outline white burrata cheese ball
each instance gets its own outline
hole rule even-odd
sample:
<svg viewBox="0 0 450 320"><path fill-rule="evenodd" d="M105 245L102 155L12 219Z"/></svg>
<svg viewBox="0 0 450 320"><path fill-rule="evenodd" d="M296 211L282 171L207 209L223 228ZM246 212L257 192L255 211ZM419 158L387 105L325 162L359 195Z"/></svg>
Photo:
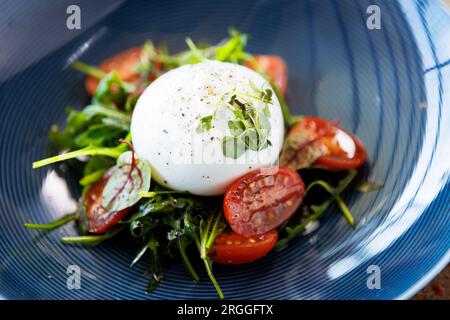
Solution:
<svg viewBox="0 0 450 320"><path fill-rule="evenodd" d="M267 80L256 72L246 67L236 64L214 61L207 61L174 69L162 75L146 88L137 103L132 116L131 129L132 141L138 157L147 160L151 165L153 178L160 184L168 188L179 191L187 191L195 195L209 196L223 194L231 183L246 173L255 169L274 165L277 161L283 143L284 125L280 104L275 94L271 96L269 103L260 95L271 88ZM265 124L267 141L263 148L244 148L245 151L237 153L223 151L223 138L236 136L239 141L236 146L243 147L241 141L249 141L239 133L230 129L230 121L238 120L235 110L240 108L242 113L246 113L243 102L260 112L266 111ZM231 105L233 97L239 101Z"/></svg>

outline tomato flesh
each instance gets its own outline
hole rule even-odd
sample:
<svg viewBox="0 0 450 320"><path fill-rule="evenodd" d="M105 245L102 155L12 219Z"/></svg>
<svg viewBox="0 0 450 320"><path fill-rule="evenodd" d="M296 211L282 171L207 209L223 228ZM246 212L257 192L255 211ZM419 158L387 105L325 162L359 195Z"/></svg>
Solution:
<svg viewBox="0 0 450 320"><path fill-rule="evenodd" d="M90 233L99 234L105 233L109 228L117 223L121 220L130 212L131 208L127 208L119 211L109 211L103 206L102 199L103 190L110 176L106 175L92 185L88 191L84 196L84 200L86 204L86 210L88 218L88 230Z"/></svg>
<svg viewBox="0 0 450 320"><path fill-rule="evenodd" d="M282 167L273 169L275 173L266 174L261 170L255 170L245 175L233 183L226 192L224 202L224 213L227 220L232 229L237 233L244 236L248 236L261 235L278 227L288 220L298 208L302 201L305 189L304 184L299 174L290 168Z"/></svg>
<svg viewBox="0 0 450 320"><path fill-rule="evenodd" d="M115 70L119 75L121 79L127 82L135 83L140 80L140 75L136 68L140 64L142 55L143 49L142 47L133 47L103 61L98 67L101 70L106 73ZM95 94L97 87L99 83L99 79L91 76L87 76L85 85L87 92L91 95ZM158 63L159 64L155 64L155 68L162 71L162 65ZM150 80L154 80L155 76L154 74L150 74L149 77Z"/></svg>
<svg viewBox="0 0 450 320"><path fill-rule="evenodd" d="M245 237L234 232L224 232L217 237L214 244L210 250L209 254L216 263L233 265L249 263L264 257L275 246L278 236L277 231L273 230L260 236Z"/></svg>
<svg viewBox="0 0 450 320"><path fill-rule="evenodd" d="M340 146L336 146L336 142L330 142L329 137L327 142L325 138L324 144L327 146L328 153L315 161L315 164L327 167L333 169L341 170L348 169L355 169L363 165L366 160L367 156L367 152L364 146L360 140L353 134L344 130L339 129L346 133L353 141L354 145L354 151L353 156L349 157L347 153L340 148Z"/></svg>
<svg viewBox="0 0 450 320"><path fill-rule="evenodd" d="M280 57L276 55L255 55L253 60L245 62L245 66L255 70L261 70L265 72L271 81L272 80L276 84L281 94L285 94L287 88L288 80L287 66L284 60Z"/></svg>
<svg viewBox="0 0 450 320"><path fill-rule="evenodd" d="M301 131L306 132L312 142L313 140L317 147L321 148L324 155L315 160L314 164L324 166L331 169L354 169L359 167L365 162L367 155L365 148L360 140L353 134L336 126L333 122L317 117L305 117L291 129L291 133L295 133ZM341 142L346 141L346 144ZM337 137L344 137L340 139Z"/></svg>

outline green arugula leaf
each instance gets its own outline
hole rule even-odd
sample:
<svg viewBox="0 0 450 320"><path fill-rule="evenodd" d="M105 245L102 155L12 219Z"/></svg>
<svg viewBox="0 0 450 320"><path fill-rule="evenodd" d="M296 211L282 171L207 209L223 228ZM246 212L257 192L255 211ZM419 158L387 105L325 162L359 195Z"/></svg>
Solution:
<svg viewBox="0 0 450 320"><path fill-rule="evenodd" d="M220 233L224 230L225 224L223 220L223 216L222 212L218 212L214 215L210 215L210 216L205 224L204 220L200 225L200 256L204 262L207 273L209 277L221 299L224 299L224 296L218 283L212 271L213 261L208 254L215 240Z"/></svg>
<svg viewBox="0 0 450 320"><path fill-rule="evenodd" d="M94 246L98 245L104 241L109 239L117 235L122 231L124 230L124 226L115 226L109 229L105 234L101 235L88 235L84 236L64 237L59 240L63 243L78 244L80 244Z"/></svg>
<svg viewBox="0 0 450 320"><path fill-rule="evenodd" d="M126 112L131 112L133 111L138 100L140 96L141 95L135 94L131 94L127 97L124 108Z"/></svg>
<svg viewBox="0 0 450 320"><path fill-rule="evenodd" d="M153 48L153 44L148 44L144 45L144 59L139 71L146 72L150 66L145 61L150 60L151 63L162 63L167 71L182 65L198 63L207 59L212 60L225 61L235 63L242 63L249 59L252 56L244 51L247 41L247 34L240 34L236 29L230 29L228 38L215 45L210 46L204 45L197 45L189 38L186 39L186 43L189 49L174 55L170 55L167 49L162 45L160 45L157 51Z"/></svg>
<svg viewBox="0 0 450 320"><path fill-rule="evenodd" d="M241 63L246 60L248 55L243 51L247 43L248 36L245 34L240 34L237 30L233 28L229 30L230 39L222 44L224 45L218 46L215 50L215 59L219 61L226 61L234 63Z"/></svg>
<svg viewBox="0 0 450 320"><path fill-rule="evenodd" d="M67 122L66 129L68 130L72 133L76 133L85 128L87 124L89 124L88 120L90 120L83 112L77 111L70 107L69 107L67 108L66 109L67 117L66 124Z"/></svg>
<svg viewBox="0 0 450 320"><path fill-rule="evenodd" d="M86 131L85 131L74 137L74 144L78 147L95 146L99 147L104 146L111 146L127 133L122 129L103 124L91 125Z"/></svg>
<svg viewBox="0 0 450 320"><path fill-rule="evenodd" d="M64 130L60 130L59 126L53 125L48 135L51 143L57 150L65 150L74 148L74 144L73 142L74 136L83 131L86 130L93 121L80 111L77 111L70 107L66 108L67 117L66 124Z"/></svg>
<svg viewBox="0 0 450 320"><path fill-rule="evenodd" d="M26 223L23 225L27 228L32 229L37 229L46 230L50 231L60 227L72 221L73 221L77 220L79 216L78 212L68 214L61 217L49 223L43 224Z"/></svg>
<svg viewBox="0 0 450 320"><path fill-rule="evenodd" d="M47 165L72 159L85 156L93 156L100 155L115 158L119 157L124 151L121 146L112 148L102 147L95 147L90 146L77 150L65 153L55 156L40 160L33 163L33 168L39 168Z"/></svg>
<svg viewBox="0 0 450 320"><path fill-rule="evenodd" d="M79 61L76 61L71 64L72 68L87 75L93 76L94 77L98 79L102 79L105 75L105 73L98 68Z"/></svg>
<svg viewBox="0 0 450 320"><path fill-rule="evenodd" d="M103 77L100 81L93 99L94 104L102 104L117 103L122 104L126 101L128 94L129 94L136 90L136 88L133 84L127 83L121 80L120 77L116 71L111 71Z"/></svg>
<svg viewBox="0 0 450 320"><path fill-rule="evenodd" d="M187 271L195 282L199 282L200 278L195 270L192 265L188 256L186 252L186 248L189 246L192 241L190 241L191 239L186 236L181 236L177 238L176 239L177 245L184 265Z"/></svg>
<svg viewBox="0 0 450 320"><path fill-rule="evenodd" d="M123 222L125 223L129 223L130 232L133 237L138 238L145 238L149 233L158 228L159 224L159 219L157 219L153 216L146 216L145 218L141 219L135 218L137 219L130 221L132 222Z"/></svg>
<svg viewBox="0 0 450 320"><path fill-rule="evenodd" d="M160 260L160 256L158 250L159 245L158 239L152 238L146 245L149 250L150 256L150 264L148 269L144 273L145 275L150 276L150 279L147 286L146 291L147 294L151 294L155 290L158 285L162 283L163 279L163 274Z"/></svg>
<svg viewBox="0 0 450 320"><path fill-rule="evenodd" d="M285 229L287 235L279 239L276 246L277 251L285 248L288 242L303 232L309 223L318 219L323 215L328 207L335 201L337 202L339 207L350 225L354 226L354 219L345 204L340 195L350 184L356 176L357 172L356 170L349 170L347 176L340 181L336 187L333 187L323 180L317 180L309 184L304 195L306 197L310 190L317 186L321 186L332 196L319 205L311 205L309 209L311 213L301 222L295 226L286 226Z"/></svg>
<svg viewBox="0 0 450 320"><path fill-rule="evenodd" d="M155 57L156 53L157 55L155 47L152 41L146 41L143 47L143 49L141 57L141 61L136 68L136 71L142 74L146 74L150 73L153 69L154 65L151 60Z"/></svg>
<svg viewBox="0 0 450 320"><path fill-rule="evenodd" d="M129 132L130 130L130 123L129 123L113 118L106 117L101 120L101 123L107 126L111 127L115 129L120 129L124 132Z"/></svg>
<svg viewBox="0 0 450 320"><path fill-rule="evenodd" d="M170 227L166 239L168 242L167 247L174 243L179 252L186 269L195 282L200 280L192 265L186 252L186 249L193 241L188 229L184 224L187 215L190 217L193 212L205 204L192 198L186 198L184 193L177 193L159 188L154 189L156 190L149 192L153 195L141 205L138 213L133 214L129 221L133 236L140 238L145 237L148 233L155 234L157 230L165 225ZM194 228L198 228L198 218L195 219L197 224ZM159 237L161 243L161 237Z"/></svg>
<svg viewBox="0 0 450 320"><path fill-rule="evenodd" d="M205 61L207 59L203 54L197 47L191 38L187 37L185 40L188 47L190 51L191 55L188 63L191 64L193 64Z"/></svg>
<svg viewBox="0 0 450 320"><path fill-rule="evenodd" d="M368 181L367 182L363 182L359 183L355 186L355 190L359 192L363 192L363 193L375 191L380 190L382 187L383 189L384 184L376 182L372 182Z"/></svg>
<svg viewBox="0 0 450 320"><path fill-rule="evenodd" d="M91 119L95 116L107 116L105 117L116 119L128 124L129 125L131 121L131 115L130 113L126 113L117 109L114 105L100 105L92 104L85 107L82 112L85 116L86 114L87 119Z"/></svg>
<svg viewBox="0 0 450 320"><path fill-rule="evenodd" d="M204 263L206 271L218 294L221 299L225 298L216 279L212 271L213 262L211 258L208 254L218 235L224 230L225 226L223 218L223 214L220 210L212 214L210 214L207 220L205 220L199 216L192 217L190 212L186 212L184 219L185 232L184 234L190 237L194 242L199 250L200 256Z"/></svg>
<svg viewBox="0 0 450 320"><path fill-rule="evenodd" d="M110 168L115 164L114 160L108 157L102 156L93 156L87 161L83 171L83 175L85 176L93 173L98 171L99 170L106 170Z"/></svg>
<svg viewBox="0 0 450 320"><path fill-rule="evenodd" d="M319 158L324 155L323 149L320 146L307 132L301 131L297 131L289 134L284 143L282 149L280 156L280 166L288 167L294 170L297 170L309 167Z"/></svg>
<svg viewBox="0 0 450 320"><path fill-rule="evenodd" d="M295 124L303 118L302 116L294 115L292 115L283 96L279 91L277 85L272 81L270 81L271 86L273 91L274 91L277 98L280 104L285 124L289 127L293 126Z"/></svg>
<svg viewBox="0 0 450 320"><path fill-rule="evenodd" d="M98 170L93 172L89 174L83 176L83 178L81 178L79 182L81 186L85 187L89 186L97 181L103 176L106 171L106 169L100 169Z"/></svg>
<svg viewBox="0 0 450 320"><path fill-rule="evenodd" d="M67 108L68 117L67 118L65 129L61 130L57 125L53 125L49 133L49 138L53 146L58 150L72 150L89 145L94 146L103 146L108 147L114 145L118 138L124 135L129 131L130 121L130 115L120 111L114 107L108 106L90 105L81 111L76 111L71 108Z"/></svg>
<svg viewBox="0 0 450 320"><path fill-rule="evenodd" d="M183 215L189 214L190 215L193 211L194 206L195 202L190 199L184 199L187 200L182 202L186 205L182 209L183 214L181 215L173 214L164 216L163 219L164 223L168 225L172 228L169 232L168 235L169 242L175 242L186 270L190 275L195 282L199 282L200 279L197 273L193 267L191 262L186 252L186 248L193 242L192 238L184 234L185 230L184 231L183 220L184 220Z"/></svg>

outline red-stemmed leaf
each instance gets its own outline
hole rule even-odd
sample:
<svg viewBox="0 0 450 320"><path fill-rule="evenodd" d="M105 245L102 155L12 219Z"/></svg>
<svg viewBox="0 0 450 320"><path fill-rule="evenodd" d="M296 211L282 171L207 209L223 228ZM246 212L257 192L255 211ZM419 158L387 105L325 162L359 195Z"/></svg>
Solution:
<svg viewBox="0 0 450 320"><path fill-rule="evenodd" d="M150 164L146 161L135 157L134 152L130 144L131 151L123 153L118 159L116 165L111 169L109 178L104 188L102 201L105 208L110 211L119 211L132 206L138 202L141 198L140 194L149 190L151 178L151 171Z"/></svg>
<svg viewBox="0 0 450 320"><path fill-rule="evenodd" d="M333 132L334 128L338 124L338 120L330 121L321 120L321 127L314 126L313 128L308 127L307 122L303 120L294 127L289 133L284 143L280 157L280 166L288 167L294 170L297 170L311 166L316 160L325 155L326 150L320 140Z"/></svg>
<svg viewBox="0 0 450 320"><path fill-rule="evenodd" d="M280 166L288 167L294 170L297 170L311 166L317 159L324 155L324 152L320 144L314 142L318 141L312 138L303 132L296 132L289 136L286 140L283 146L280 157Z"/></svg>

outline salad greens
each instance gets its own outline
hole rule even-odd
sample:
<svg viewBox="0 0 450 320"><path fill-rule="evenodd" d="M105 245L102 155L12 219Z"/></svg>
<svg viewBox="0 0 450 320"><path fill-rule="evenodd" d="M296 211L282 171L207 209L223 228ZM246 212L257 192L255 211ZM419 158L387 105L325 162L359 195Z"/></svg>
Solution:
<svg viewBox="0 0 450 320"><path fill-rule="evenodd" d="M355 190L361 192L367 192L376 191L380 189L384 186L384 184L377 182L365 181L367 182L361 182L356 184L355 186Z"/></svg>
<svg viewBox="0 0 450 320"><path fill-rule="evenodd" d="M288 225L284 228L286 235L278 240L276 248L279 250L284 248L288 242L303 232L309 223L319 219L325 212L328 207L335 201L337 202L340 209L350 225L354 226L354 219L341 197L341 195L354 179L357 172L354 170L349 170L346 176L338 182L336 187L331 186L327 181L321 180L316 180L310 183L306 189L304 197L314 188L321 187L329 193L330 197L320 204L313 204L308 206L304 206L307 212L306 217L296 225Z"/></svg>
<svg viewBox="0 0 450 320"><path fill-rule="evenodd" d="M136 158L133 151L129 151L120 155L115 166L110 169L110 176L103 190L103 207L110 211L118 211L134 206L141 198L141 193L149 190L151 178L151 169L149 164L147 161Z"/></svg>
<svg viewBox="0 0 450 320"><path fill-rule="evenodd" d="M172 69L183 65L196 63L208 60L214 60L241 64L250 58L252 55L244 51L247 43L248 36L239 32L235 29L231 28L229 31L230 37L215 45L202 48L200 46L196 46L191 38L186 38L186 42L189 49L174 55L170 55L166 47L161 53L161 50L157 50L151 42L147 42L146 47L144 47L148 58L151 62L163 63L165 69Z"/></svg>
<svg viewBox="0 0 450 320"><path fill-rule="evenodd" d="M211 201L202 201L196 197L191 197L186 194L177 194L163 190L158 185L151 197L143 201L137 212L132 215L129 220L122 222L129 225L131 235L136 238L142 239L144 243L156 239L159 247L159 253L164 252L167 256L171 249L177 249L187 271L195 282L199 282L199 277L192 264L187 253L187 249L191 244L195 245L204 264L207 272L221 297L223 296L212 271L212 261L207 254L215 239L221 232L225 226L222 211ZM132 264L133 265L143 256L144 246L138 253ZM151 260L159 259L156 251L151 254ZM158 269L150 272L158 274L158 279L163 273ZM155 260L151 265L155 266Z"/></svg>
<svg viewBox="0 0 450 320"><path fill-rule="evenodd" d="M77 61L72 65L75 69L100 80L98 87L89 104L81 110L67 107L67 119L63 130L55 124L48 134L52 147L61 154L33 163L33 169L68 160L81 164L83 168L80 184L83 188L83 194L106 174L110 177L103 190L102 205L109 210L118 211L132 207L128 216L102 235L94 235L87 232L87 217L85 200L81 200L77 212L65 216L47 224L25 224L26 228L52 230L72 221L77 221L80 236L62 238L60 242L96 245L120 234L128 234L139 243L140 247L130 265L132 267L146 258L147 269L145 274L150 277L146 292L151 293L163 280L162 260L179 257L194 282L201 280L194 267L192 251L198 251L198 256L220 297L224 296L213 273L213 261L208 254L216 238L226 227L223 216L221 202L214 198L199 198L184 192L171 191L151 182L150 164L136 157L131 143L130 124L132 111L139 96L139 88L145 88L150 82L148 74L161 72L155 64L162 64L165 70L210 59L241 64L252 57L245 49L248 37L231 28L229 38L215 45L204 47L197 45L190 39L186 39L188 50L172 55L162 46L156 47L150 40L143 45L141 61L136 70L140 75L139 83L129 83L122 80L116 71L106 73L95 67ZM223 97L223 102L219 107L224 107L234 114L234 119L228 123L231 135L224 137L222 142L224 155L235 159L247 149L261 150L272 144L268 138L270 131L269 118L273 95L277 96L281 104L285 121L288 126L297 122L301 117L291 115L283 98L275 84L271 82L271 89L253 88L253 95L236 91L231 92ZM349 186L355 176L354 169L335 186L324 180L316 179L307 186L306 196L318 189L324 189L330 196L320 203L304 206L307 213L303 220L296 224L290 223L283 230L285 235L279 239L277 249L283 248L292 239L304 231L308 223L321 217L332 203L336 202L350 224L354 226L354 220L341 197L342 192ZM215 113L199 119L198 132L208 131L212 128ZM258 110L253 106L252 99L262 101L265 105L264 110ZM360 190L367 191L375 189L374 185L361 185ZM309 167L312 161L300 165L296 165L297 169Z"/></svg>
<svg viewBox="0 0 450 320"><path fill-rule="evenodd" d="M249 87L253 90L252 94L244 92L240 92L236 89L223 95L213 114L202 117L196 129L197 133L208 132L212 127L212 122L215 118L219 108L225 108L234 115L234 119L228 122L228 127L232 136L224 136L222 139L222 149L224 156L237 159L247 150L259 151L271 146L271 142L268 138L270 131L270 123L268 119L270 115L269 105L273 104L272 97L273 93L272 89L259 89L251 81ZM254 106L253 100L261 101L265 104L261 111Z"/></svg>
<svg viewBox="0 0 450 320"><path fill-rule="evenodd" d="M59 240L63 243L75 243L93 246L100 244L102 242L115 236L125 229L121 226L117 226L119 227L113 227L110 229L105 233L101 235L89 235L79 236L67 237L63 237Z"/></svg>
<svg viewBox="0 0 450 320"><path fill-rule="evenodd" d="M68 223L69 222L77 220L79 217L78 213L72 213L63 216L49 223L45 224L38 224L28 223L24 224L25 227L31 229L52 230L53 230L62 226Z"/></svg>

